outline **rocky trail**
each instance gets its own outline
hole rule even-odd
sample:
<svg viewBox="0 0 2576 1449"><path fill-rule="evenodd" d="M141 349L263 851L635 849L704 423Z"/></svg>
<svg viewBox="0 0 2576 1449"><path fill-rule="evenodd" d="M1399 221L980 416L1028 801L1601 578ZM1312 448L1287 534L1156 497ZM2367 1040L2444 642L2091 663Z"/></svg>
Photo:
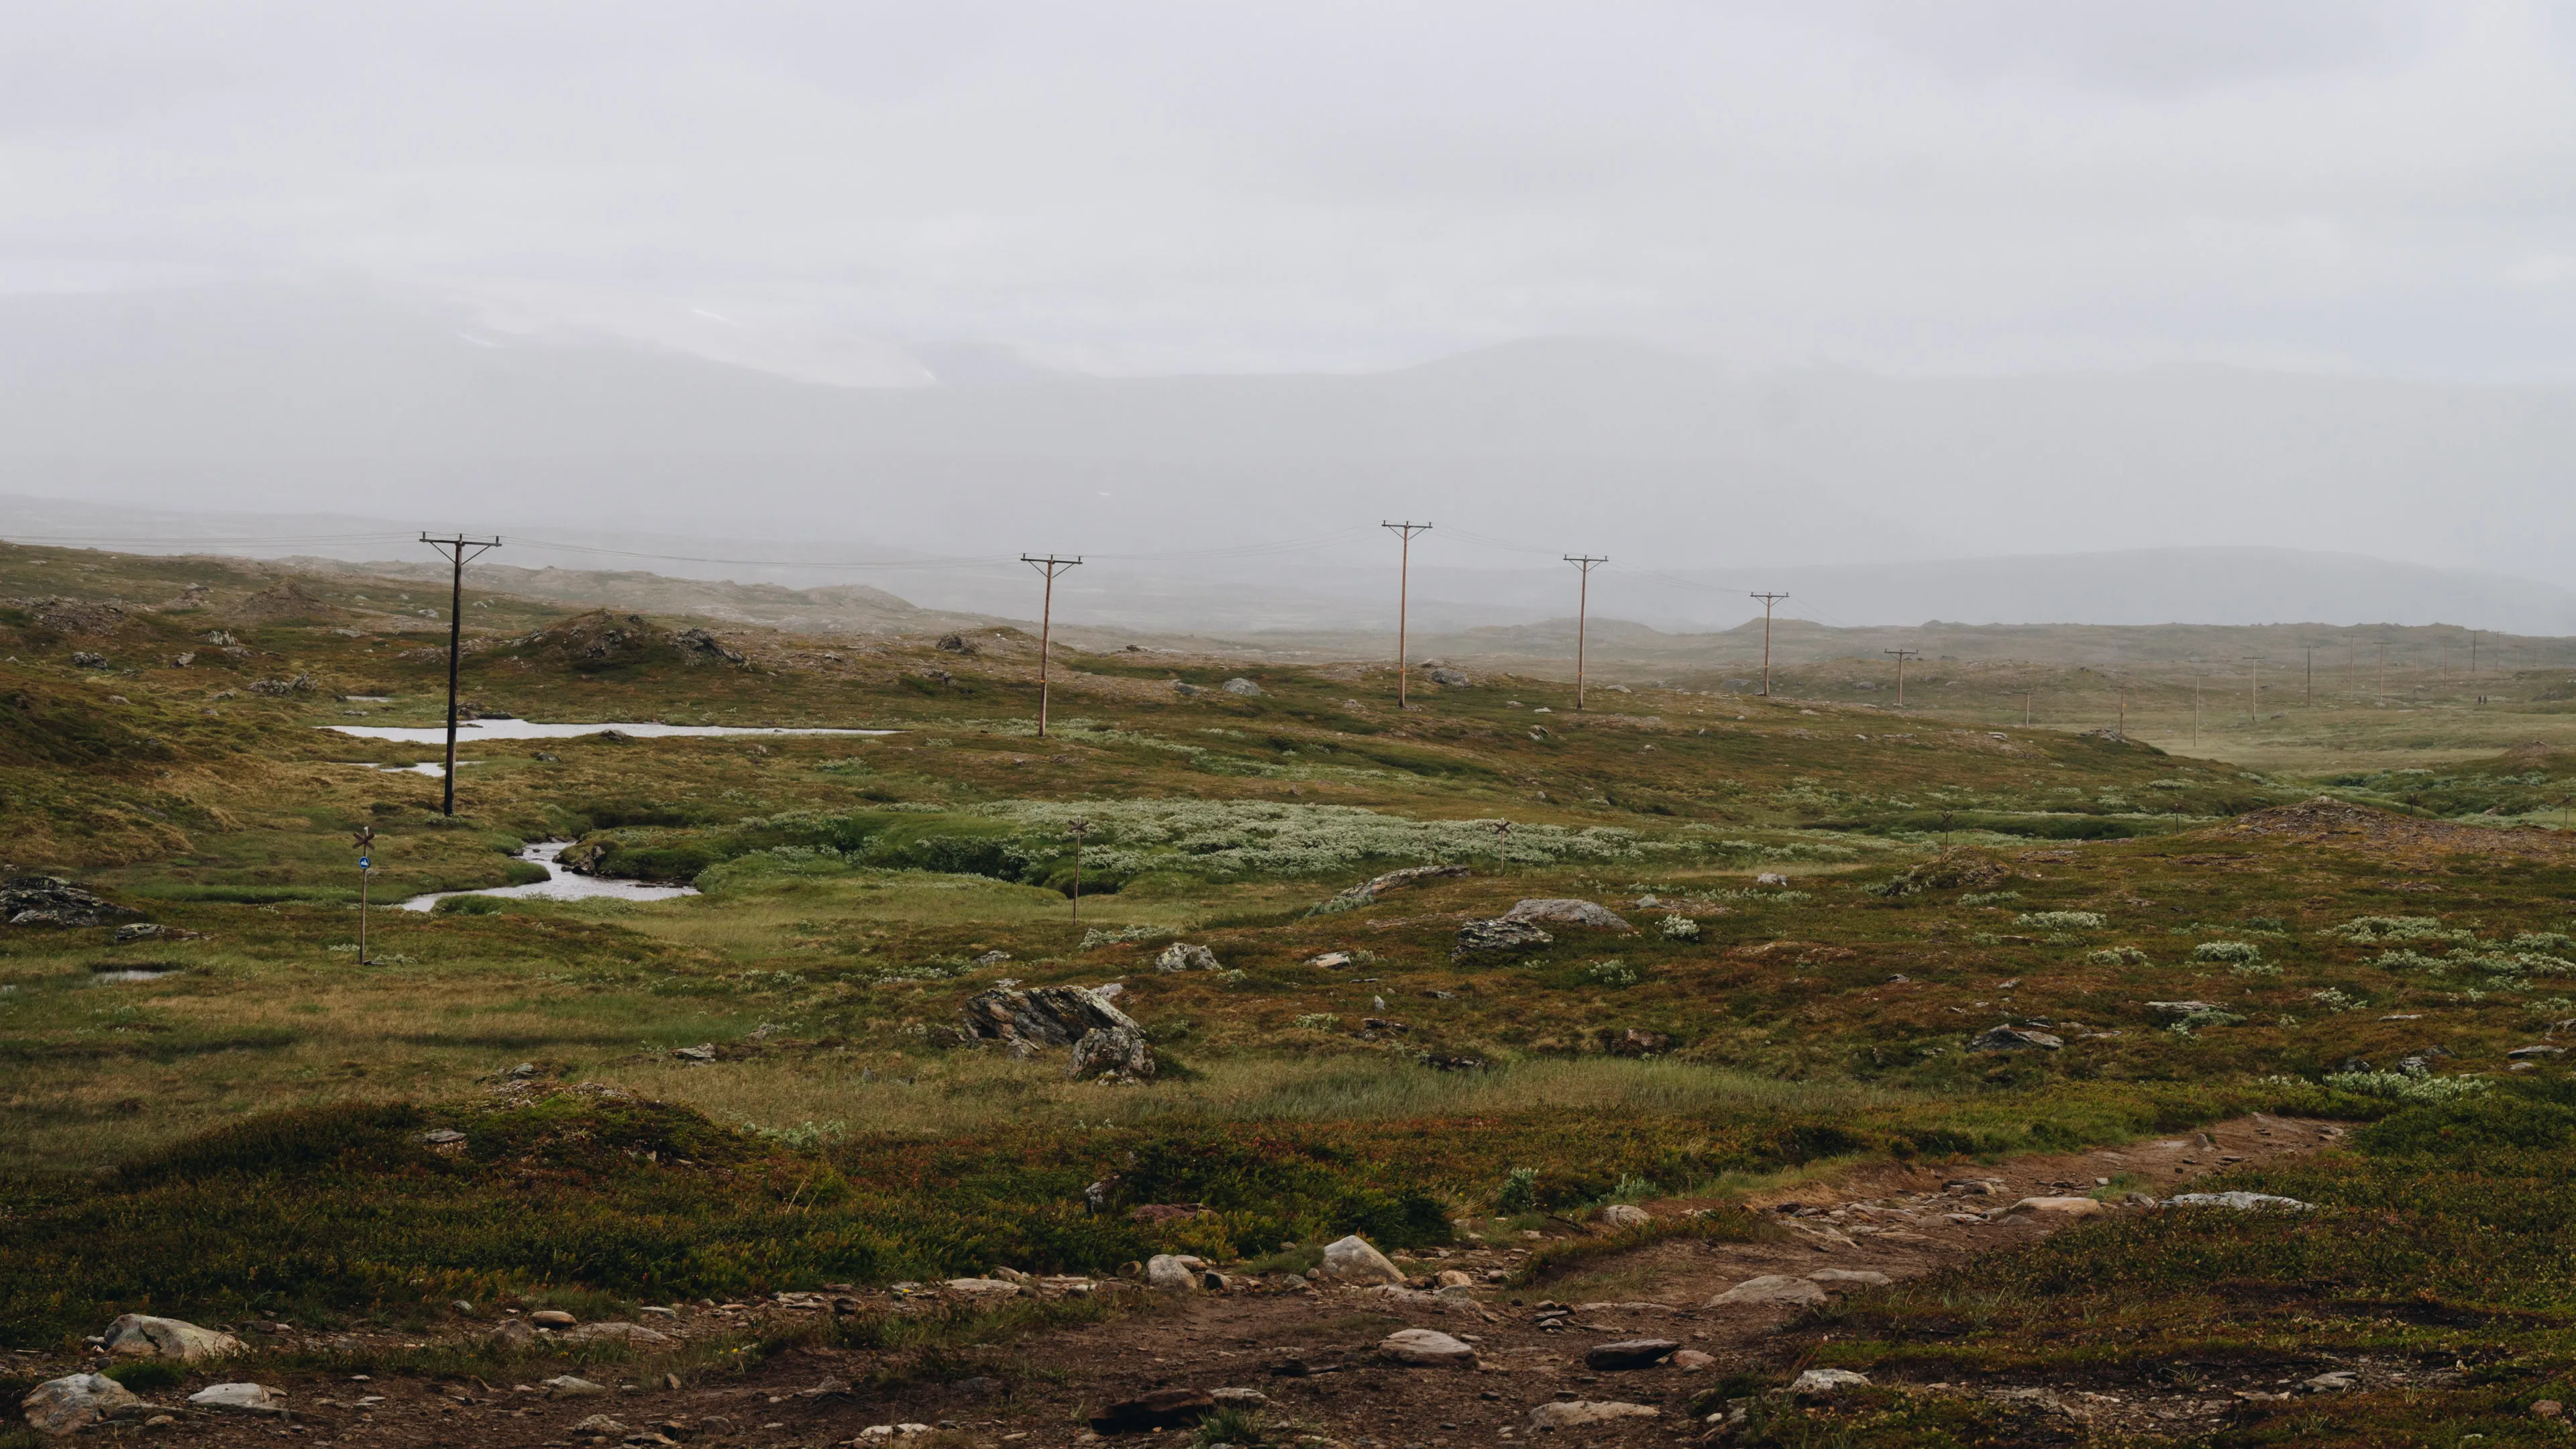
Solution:
<svg viewBox="0 0 2576 1449"><path fill-rule="evenodd" d="M1751 1198L1771 1227L1754 1243L1673 1236L1574 1263L1553 1280L1509 1287L1535 1244L1490 1242L1427 1252L1401 1263L1402 1284L1190 1276L1199 1287L1160 1291L1073 1279L965 1280L902 1294L790 1294L768 1303L675 1305L648 1313L638 1347L733 1332L764 1319L809 1323L827 1312L907 1311L965 1297L1137 1292L1138 1312L948 1356L790 1347L740 1375L717 1371L664 1380L646 1361L584 1369L597 1383L440 1378L259 1375L285 1412L186 1406L178 1389L128 1409L103 1432L169 1443L529 1446L686 1443L759 1449L894 1442L1044 1449L1122 1437L1173 1442L1203 1414L1228 1406L1259 1411L1277 1441L1388 1449L1543 1441L1665 1443L1724 1435L1687 1414L1692 1398L1736 1370L1787 1371L1771 1337L1802 1306L2032 1240L2099 1213L2150 1209L2107 1205L2086 1195L2122 1175L2170 1194L2211 1171L2328 1147L2342 1132L2331 1123L2259 1116L2103 1151L2022 1158L1976 1168L1881 1165ZM2269 1380L2112 1396L2036 1385L1914 1386L2023 1403L2080 1426L2147 1434L2206 1432L2243 1397L2299 1391ZM344 1335L301 1341L291 1325L234 1325L253 1345L326 1350L365 1347ZM22 1376L71 1375L102 1363L19 1356ZM544 1335L625 1336L622 1326L564 1324ZM445 1336L492 1333L492 1320L458 1318ZM1553 1228L1555 1238L1618 1230L1617 1221ZM1655 1217L1685 1214L1702 1203L1653 1203Z"/></svg>

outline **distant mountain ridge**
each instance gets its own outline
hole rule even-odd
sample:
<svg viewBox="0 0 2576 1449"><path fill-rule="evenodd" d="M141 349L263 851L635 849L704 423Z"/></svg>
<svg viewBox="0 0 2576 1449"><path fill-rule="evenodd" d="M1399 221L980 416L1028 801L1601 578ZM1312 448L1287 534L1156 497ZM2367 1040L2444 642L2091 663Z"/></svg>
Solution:
<svg viewBox="0 0 2576 1449"><path fill-rule="evenodd" d="M1414 554L1427 605L1558 613L1537 575L1574 550L1674 579L1659 596L1632 577L1633 616L1701 626L1730 623L1742 588L1829 589L1871 618L2086 609L2084 566L2043 586L2012 581L2042 556L2237 545L2560 579L2575 552L2576 389L2468 387L2195 368L2014 378L1893 379L1822 367L1762 374L1618 343L1533 340L1378 375L1108 379L1034 376L967 387L855 388L799 382L665 348L501 334L434 300L342 281L0 300L0 492L126 507L423 518L500 532L613 530L691 539L870 540L872 549L1007 560L1024 549L1118 557L1166 582L1172 605L1249 617L1293 593L1298 623L1352 619L1393 552L1378 519L1431 518ZM2168 610L2167 596L2237 599L2227 609L2288 618L2311 610L2210 569L2183 586L2102 598L2105 611ZM2451 584L2364 578L2349 587L2394 589L2404 608L2448 610ZM1228 549L1330 534L1305 552L1245 562ZM995 567L957 605L988 610L1015 586ZM2321 566L2283 575L2289 585L2346 588ZM1902 582L1893 594L1866 586L1872 568ZM1104 589L1099 571L1081 571L1073 595Z"/></svg>

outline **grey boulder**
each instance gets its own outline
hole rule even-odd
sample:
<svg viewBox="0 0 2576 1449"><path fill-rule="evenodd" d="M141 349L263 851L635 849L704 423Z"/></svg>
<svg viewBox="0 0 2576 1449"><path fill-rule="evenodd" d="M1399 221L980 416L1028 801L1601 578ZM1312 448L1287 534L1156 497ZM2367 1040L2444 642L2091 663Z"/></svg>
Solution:
<svg viewBox="0 0 2576 1449"><path fill-rule="evenodd" d="M92 927L110 924L114 919L135 917L142 913L113 903L58 877L30 875L11 878L0 884L0 921L22 926Z"/></svg>
<svg viewBox="0 0 2576 1449"><path fill-rule="evenodd" d="M1629 923L1614 912L1594 902L1569 898L1540 898L1520 900L1500 918L1507 921L1585 926L1625 931L1634 929Z"/></svg>
<svg viewBox="0 0 2576 1449"><path fill-rule="evenodd" d="M961 1009L961 1026L968 1038L1051 1048L1069 1047L1091 1031L1120 1028L1141 1032L1139 1024L1112 1005L1102 992L1075 986L1054 986L1025 989L994 988L971 997Z"/></svg>
<svg viewBox="0 0 2576 1449"><path fill-rule="evenodd" d="M1763 1275L1745 1281L1711 1298L1703 1307L1775 1305L1806 1305L1821 1304L1827 1300L1827 1292L1821 1285L1808 1279L1781 1275Z"/></svg>
<svg viewBox="0 0 2576 1449"><path fill-rule="evenodd" d="M22 1399L21 1406L29 1426L46 1435L66 1435L108 1422L141 1417L153 1410L151 1405L114 1380L98 1373L74 1374L40 1383Z"/></svg>
<svg viewBox="0 0 2576 1449"><path fill-rule="evenodd" d="M1378 1346L1381 1353L1398 1362L1414 1366L1437 1367L1472 1367L1476 1360L1476 1350L1470 1345L1448 1334L1424 1328L1407 1328L1388 1335Z"/></svg>
<svg viewBox="0 0 2576 1449"><path fill-rule="evenodd" d="M265 1386L254 1382L234 1382L211 1385L188 1396L186 1403L201 1408L226 1412L258 1415L283 1415L287 1410L274 1392Z"/></svg>
<svg viewBox="0 0 2576 1449"><path fill-rule="evenodd" d="M1319 1268L1324 1277L1340 1282L1358 1284L1403 1284L1405 1276L1387 1258L1363 1238L1355 1234L1326 1245Z"/></svg>
<svg viewBox="0 0 2576 1449"><path fill-rule="evenodd" d="M1247 678L1236 677L1226 680L1221 687L1226 693L1242 697L1260 697L1263 692L1256 683Z"/></svg>
<svg viewBox="0 0 2576 1449"><path fill-rule="evenodd" d="M1141 1030L1133 1026L1094 1029L1073 1044L1067 1074L1074 1080L1098 1080L1132 1084L1151 1082L1157 1070L1157 1057Z"/></svg>
<svg viewBox="0 0 2576 1449"><path fill-rule="evenodd" d="M1637 1339L1595 1346L1586 1352L1584 1361L1587 1367L1597 1371L1613 1371L1649 1368L1667 1359L1683 1346L1677 1341L1661 1339Z"/></svg>
<svg viewBox="0 0 2576 1449"><path fill-rule="evenodd" d="M1451 955L1453 961L1478 952L1526 951L1542 948L1553 943L1553 937L1537 926L1524 922L1497 918L1468 921L1461 925Z"/></svg>
<svg viewBox="0 0 2576 1449"><path fill-rule="evenodd" d="M1154 964L1159 971L1171 973L1195 969L1212 971L1221 969L1218 960L1207 946L1175 942L1164 949L1156 958Z"/></svg>
<svg viewBox="0 0 2576 1449"><path fill-rule="evenodd" d="M207 1329L180 1320L125 1313L112 1322L104 1336L104 1346L110 1354L122 1357L163 1358L195 1362L241 1354L245 1346L231 1334Z"/></svg>

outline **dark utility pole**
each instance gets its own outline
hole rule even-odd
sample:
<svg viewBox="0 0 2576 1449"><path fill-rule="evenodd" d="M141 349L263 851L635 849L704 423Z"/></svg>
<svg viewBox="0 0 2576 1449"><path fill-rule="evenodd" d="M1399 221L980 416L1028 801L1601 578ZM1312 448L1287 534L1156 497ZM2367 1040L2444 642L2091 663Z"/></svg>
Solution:
<svg viewBox="0 0 2576 1449"><path fill-rule="evenodd" d="M1882 650L1883 653L1893 656L1897 662L1897 692L1896 707L1902 709L1904 701L1904 666L1909 659L1920 658L1920 651L1903 649Z"/></svg>
<svg viewBox="0 0 2576 1449"><path fill-rule="evenodd" d="M1770 697L1770 660L1771 622L1773 606L1777 601L1790 597L1786 592L1770 593L1750 593L1749 597L1762 601L1765 605L1762 684L1761 693L1763 697Z"/></svg>
<svg viewBox="0 0 2576 1449"><path fill-rule="evenodd" d="M1053 581L1059 572L1082 563L1081 557L1065 558L1022 555L1021 560L1041 569L1046 581L1042 605L1042 621L1040 671L1041 695L1037 734L1040 739L1046 738L1049 718L1049 661L1051 649L1051 602Z"/></svg>
<svg viewBox="0 0 2576 1449"><path fill-rule="evenodd" d="M1585 642L1588 623L1588 577L1592 568L1607 561L1606 556L1570 556L1564 556L1564 561L1578 565L1581 574L1578 614L1578 655L1577 692L1575 706L1578 712L1584 710L1585 688Z"/></svg>
<svg viewBox="0 0 2576 1449"><path fill-rule="evenodd" d="M501 538L473 539L461 535L436 537L423 533L419 540L445 552L452 561L451 630L445 752L443 813L452 818L455 813L455 779L461 657L461 584L463 563L501 545Z"/></svg>
<svg viewBox="0 0 2576 1449"><path fill-rule="evenodd" d="M1407 634L1409 601L1409 544L1414 533L1428 530L1433 526L1430 522L1415 523L1407 522L1382 522L1382 527L1398 533L1401 540L1399 606L1399 710L1409 707L1409 668L1407 652L1408 638Z"/></svg>

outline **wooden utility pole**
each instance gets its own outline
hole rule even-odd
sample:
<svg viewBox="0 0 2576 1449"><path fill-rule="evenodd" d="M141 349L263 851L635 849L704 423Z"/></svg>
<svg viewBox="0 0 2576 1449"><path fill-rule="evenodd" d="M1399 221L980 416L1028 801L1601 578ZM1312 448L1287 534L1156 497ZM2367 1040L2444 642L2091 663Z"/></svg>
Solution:
<svg viewBox="0 0 2576 1449"><path fill-rule="evenodd" d="M1785 592L1762 592L1747 595L1763 602L1765 606L1763 645L1763 662L1761 695L1767 698L1770 694L1771 654L1771 623L1773 607L1779 601L1790 596Z"/></svg>
<svg viewBox="0 0 2576 1449"><path fill-rule="evenodd" d="M1563 556L1564 561L1578 565L1581 575L1581 583L1579 587L1578 625L1577 691L1575 705L1578 712L1584 710L1585 688L1585 648L1588 623L1588 577L1592 568L1607 561L1606 556L1570 556Z"/></svg>
<svg viewBox="0 0 2576 1449"><path fill-rule="evenodd" d="M1022 555L1021 561L1040 568L1045 578L1045 586L1042 601L1042 618L1040 672L1041 694L1037 733L1039 739L1047 738L1050 698L1051 611L1052 584L1059 573L1083 562L1079 556L1068 558Z"/></svg>
<svg viewBox="0 0 2576 1449"><path fill-rule="evenodd" d="M459 535L438 537L423 533L419 541L445 551L452 560L451 629L442 813L452 818L455 813L455 779L461 657L461 579L464 562L502 544L498 535L484 541Z"/></svg>
<svg viewBox="0 0 2576 1449"><path fill-rule="evenodd" d="M1907 660L1920 657L1920 651L1903 649L1889 649L1880 652L1893 656L1897 663L1897 692L1896 707L1902 710L1904 702L1904 667Z"/></svg>
<svg viewBox="0 0 2576 1449"><path fill-rule="evenodd" d="M1433 525L1428 522L1407 522L1382 522L1382 527L1398 533L1401 541L1399 604L1399 709L1409 708L1408 624L1409 620L1409 547L1412 536L1417 532L1429 530Z"/></svg>

